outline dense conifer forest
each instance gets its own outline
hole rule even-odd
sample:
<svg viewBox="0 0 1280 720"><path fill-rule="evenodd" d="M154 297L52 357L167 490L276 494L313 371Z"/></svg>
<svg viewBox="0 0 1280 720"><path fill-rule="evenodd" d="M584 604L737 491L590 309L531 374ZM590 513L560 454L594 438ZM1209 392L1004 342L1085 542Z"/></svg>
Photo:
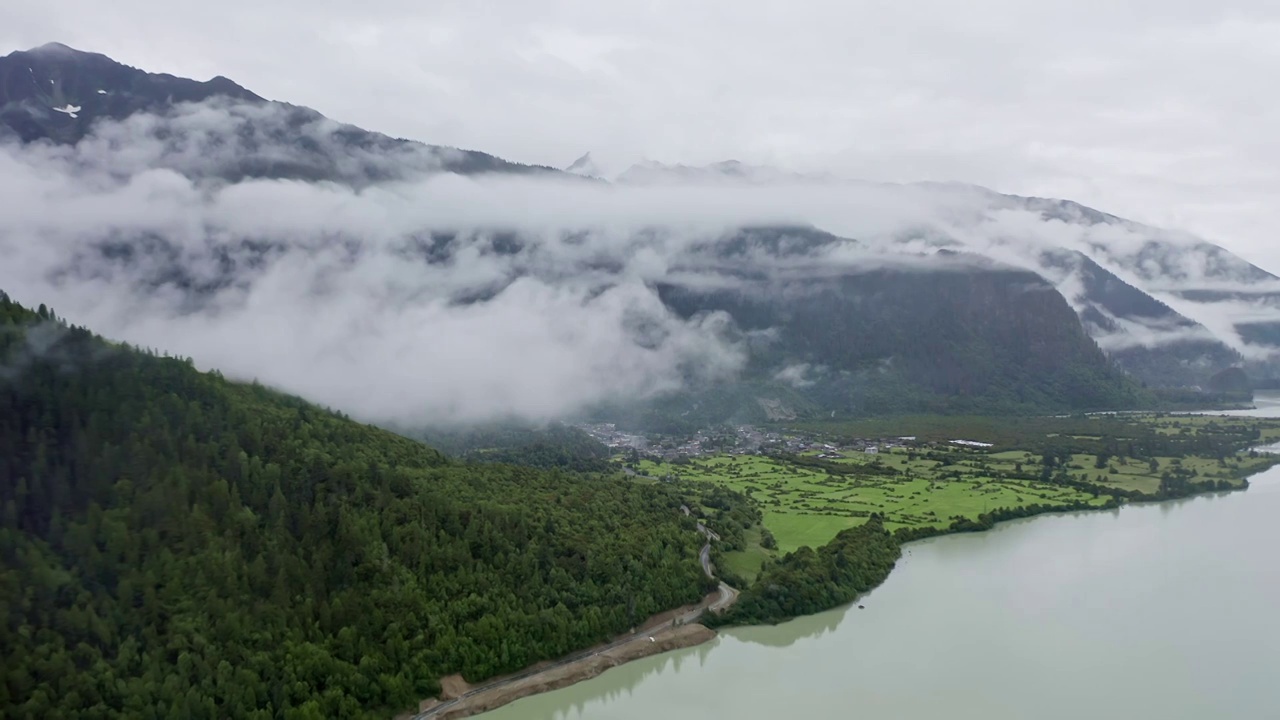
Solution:
<svg viewBox="0 0 1280 720"><path fill-rule="evenodd" d="M9 718L328 718L384 716L437 692L440 677L457 671L473 682L595 643L654 612L695 601L709 588L696 559L702 541L673 491L610 477L451 461L427 446L263 388L198 371L191 362L108 343L84 329L67 326L46 308L30 311L0 295L0 645L3 650L0 715Z"/></svg>
<svg viewBox="0 0 1280 720"><path fill-rule="evenodd" d="M439 428L405 431L406 435L421 439L432 447L467 461L508 463L546 469L556 468L584 472L605 472L616 471L616 467L609 462L610 449L580 429L558 422L539 427L520 423L508 422L482 425L465 429Z"/></svg>

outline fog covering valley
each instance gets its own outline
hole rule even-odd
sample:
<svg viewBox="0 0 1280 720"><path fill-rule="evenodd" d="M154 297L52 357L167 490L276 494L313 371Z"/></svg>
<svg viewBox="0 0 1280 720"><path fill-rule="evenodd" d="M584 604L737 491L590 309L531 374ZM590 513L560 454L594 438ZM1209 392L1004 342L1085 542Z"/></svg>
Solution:
<svg viewBox="0 0 1280 720"><path fill-rule="evenodd" d="M95 89L121 67L104 58L56 47L4 59L25 64L41 94L46 73L54 95L13 92L0 157L0 187L11 207L0 233L0 287L25 304L47 303L65 317L118 340L184 356L236 379L256 379L371 421L410 424L556 418L583 414L603 403L644 399L751 378L765 382L764 395L813 386L816 378L843 376L842 393L870 380L914 351L890 346L840 366L846 352L804 346L817 335L789 336L784 325L799 312L789 304L802 289L885 286L872 296L854 298L841 312L884 316L887 289L933 276L1011 272L1015 289L1038 289L1036 273L1059 292L1112 363L1152 386L1200 386L1221 369L1243 364L1256 381L1274 377L1271 361L1280 339L1280 279L1197 237L1136 224L1065 201L1022 198L957 184L877 184L732 165L698 169L649 166L610 182L392 138L337 123L307 109L263 100L225 79L202 86L195 103L143 98L138 83ZM752 322L728 296L757 301L776 293L777 312L755 309ZM673 293L720 299L674 308ZM84 108L73 117L52 108L63 101Z"/></svg>

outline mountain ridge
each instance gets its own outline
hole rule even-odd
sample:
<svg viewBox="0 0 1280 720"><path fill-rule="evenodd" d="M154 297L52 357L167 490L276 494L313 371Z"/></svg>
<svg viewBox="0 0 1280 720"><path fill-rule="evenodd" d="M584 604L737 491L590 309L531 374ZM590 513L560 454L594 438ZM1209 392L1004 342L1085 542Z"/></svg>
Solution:
<svg viewBox="0 0 1280 720"><path fill-rule="evenodd" d="M0 57L0 123L18 135L19 142L75 144L90 138L100 120L123 124L119 135L105 140L125 143L133 132L182 151L171 153L182 162L168 167L196 178L209 176L228 183L260 178L344 183L359 188L429 173L535 175L595 183L592 154L584 154L564 171L510 162L490 155L401 140L332 121L313 110L264 99L224 77L202 82L143 72L100 55L53 44ZM1204 282L1220 279L1250 287L1280 279L1211 244L1183 235L1169 234L1069 201L1008 195L959 183L914 185L986 198L986 203L928 230L929 253L955 251L1028 270L1049 279L1075 310L1088 335L1137 380L1160 386L1196 387L1215 373L1242 363L1241 351L1271 352L1271 335L1255 317L1228 337L1193 311L1222 307L1224 301L1200 302ZM811 226L807 231L779 226L762 235L744 226L713 242L693 245L671 265L671 271L700 270L739 257L738 276L722 272L722 279L737 282L783 269L813 273L836 252L869 252L870 264L932 264L911 242L919 238L849 238ZM642 162L622 174L612 186L722 182L762 186L797 183L814 186L874 187L878 185L727 161L702 167ZM158 286L195 282L180 262L188 261L163 236L109 238L99 247L110 263L126 264L146 258ZM1006 212L1029 212L1043 222L1060 223L1080 232L1071 245L1042 247L1016 234L987 246L976 246L954 230L996 222ZM458 256L450 248L470 242L464 233L432 233L428 246L413 239L428 264ZM518 256L535 250L520 234L501 227L481 231L496 253ZM493 299L524 270L454 299L465 304ZM219 116L231 130L210 130L190 103ZM1114 228L1146 240L1121 247L1107 233ZM607 271L616 261L598 257L584 270ZM269 248L272 244L256 240L238 251ZM1251 359L1261 376L1276 369ZM1154 287L1152 278L1167 280L1173 285ZM1141 355L1141 361L1126 361L1126 354ZM1061 252L1074 259L1062 266ZM793 265L772 267L780 258ZM337 159L339 151L355 158Z"/></svg>
<svg viewBox="0 0 1280 720"><path fill-rule="evenodd" d="M830 187L889 187L934 189L946 195L980 198L986 212L948 216L947 226L964 229L998 222L1001 212L1027 212L1046 222L1079 229L1079 240L1059 246L1041 246L1027 242L1021 251L1011 252L1022 240L1014 236L997 246L972 246L945 228L926 240L935 249L950 248L982 253L998 252L1002 259L1041 274L1059 286L1093 336L1126 370L1144 382L1159 386L1202 387L1213 373L1245 364L1256 376L1275 376L1280 372L1268 323L1280 324L1280 311L1274 321L1259 321L1252 307L1262 304L1280 307L1280 278L1221 247L1188 233L1152 227L1069 200L1010 194L963 182L929 182L878 184L727 162L698 166L651 163L636 164L618 179L634 175L638 184L715 185L825 184ZM1107 312L1109 288L1122 288L1129 297L1123 304L1132 312ZM1087 260L1087 265L1064 273L1060 259L1063 253ZM897 238L878 245L887 252L894 252L896 243L916 238Z"/></svg>
<svg viewBox="0 0 1280 720"><path fill-rule="evenodd" d="M265 99L222 75L202 82L127 66L101 54L77 50L60 43L48 43L32 50L13 52L0 58L0 130L6 129L24 143L47 141L59 144L75 144L89 135L98 119L122 121L141 113L171 113L175 105L221 100L257 107L273 107L288 117L281 128L268 128L263 134L283 146L295 142L306 126L328 123L327 134L350 146L375 148L377 152L407 156L418 150L424 157L415 159L420 172L438 169L459 174L502 173L565 174L555 168L511 162L483 152L431 145L397 138L332 121L313 109ZM359 183L387 178L344 176L323 165L302 163L248 166L226 178L234 181L244 177L274 177L310 180L333 179ZM224 138L220 142L234 142L237 138ZM247 144L244 153L252 152Z"/></svg>

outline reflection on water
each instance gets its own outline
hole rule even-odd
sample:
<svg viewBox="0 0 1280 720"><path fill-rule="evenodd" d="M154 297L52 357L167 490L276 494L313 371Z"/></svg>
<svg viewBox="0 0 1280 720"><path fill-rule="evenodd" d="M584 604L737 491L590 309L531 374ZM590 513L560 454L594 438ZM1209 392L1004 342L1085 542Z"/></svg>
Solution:
<svg viewBox="0 0 1280 720"><path fill-rule="evenodd" d="M723 639L717 638L708 643L639 660L607 671L596 678L552 693L530 697L481 716L487 720L502 718L529 720L582 720L599 717L598 707L615 705L631 697L635 689L645 683L659 683L704 667L710 654Z"/></svg>
<svg viewBox="0 0 1280 720"><path fill-rule="evenodd" d="M776 648L785 648L793 645L799 641L818 638L835 631L845 617L855 606L851 605L829 611L796 619L782 624L727 629L722 634L744 643L751 643Z"/></svg>

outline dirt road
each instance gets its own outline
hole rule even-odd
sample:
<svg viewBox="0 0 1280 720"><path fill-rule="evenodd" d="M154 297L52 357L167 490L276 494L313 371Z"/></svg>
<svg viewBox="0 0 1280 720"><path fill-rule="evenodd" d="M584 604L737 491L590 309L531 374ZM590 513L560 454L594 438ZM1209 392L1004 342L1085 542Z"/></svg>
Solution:
<svg viewBox="0 0 1280 720"><path fill-rule="evenodd" d="M548 665L542 665L465 690L456 697L442 702L434 699L424 701L417 714L400 716L409 720L452 720L487 711L526 696L564 687L595 676L607 669L646 656L703 643L715 637L715 632L695 622L708 610L718 612L732 605L738 597L738 591L721 581L715 599L710 596L686 612L676 615L655 629L621 637L608 644L568 656ZM715 578L710 557L711 542L719 540L719 536L699 522L698 530L707 540L700 552L700 561L706 576ZM466 685L457 677L452 684Z"/></svg>
<svg viewBox="0 0 1280 720"><path fill-rule="evenodd" d="M715 638L715 632L699 624L686 624L662 629L643 636L634 641L612 645L575 660L567 661L524 675L508 679L497 685L487 685L468 691L456 699L424 708L417 715L409 716L414 720L454 720L489 711L524 697L558 689L592 678L609 669L631 661L652 655L701 644Z"/></svg>

